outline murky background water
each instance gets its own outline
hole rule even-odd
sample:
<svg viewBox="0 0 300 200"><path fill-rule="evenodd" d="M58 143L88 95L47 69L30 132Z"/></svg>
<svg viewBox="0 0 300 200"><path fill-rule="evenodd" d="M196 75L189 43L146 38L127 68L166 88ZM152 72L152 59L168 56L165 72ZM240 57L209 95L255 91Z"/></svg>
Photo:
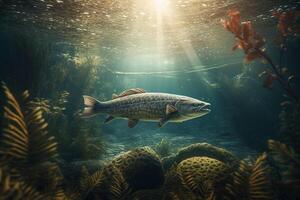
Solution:
<svg viewBox="0 0 300 200"><path fill-rule="evenodd" d="M266 199L299 199L300 140L299 87L300 62L299 21L300 2L289 0L0 0L0 131L0 199L72 199L101 200L164 199ZM181 123L168 123L159 129L157 123L140 122L133 128L128 128L127 121L121 118L104 125L105 115L98 115L89 119L82 119L79 115L83 108L82 95L88 95L103 101L112 100L112 94L118 94L131 88L142 88L148 92L162 92L189 96L211 103L211 112L204 116ZM229 19L228 14L236 13L232 20L238 19L237 12L227 12L233 9L239 10L242 21L251 21L255 31L265 39L266 52L261 48L251 48L263 55L269 55L275 66L260 59L247 63L243 49L231 50L236 41L233 34L222 26L221 19ZM280 25L287 25L288 36L279 38Z"/></svg>
<svg viewBox="0 0 300 200"><path fill-rule="evenodd" d="M29 89L33 96L49 99L54 102L62 91L69 92L63 110L53 121L52 130L68 144L80 134L77 130L87 131L93 141L99 137L107 143L107 150L109 157L134 147L147 145L154 146L163 138L168 139L174 148L197 142L206 142L229 149L242 157L264 149L267 139L278 135L278 116L280 109L278 105L282 100L282 93L276 86L271 92L263 88L257 74L263 70L259 62L247 65L243 64L243 55L242 51L232 52L231 47L234 41L233 36L220 25L220 19L225 17L228 9L237 8L242 14L243 20L252 20L256 30L268 40L267 49L276 57L276 46L273 42L276 32L276 21L271 13L278 9L289 9L299 6L298 1L257 1L231 0L215 1L211 0L159 1L138 1L128 0L124 1L66 0L46 0L12 1L0 0L0 52L1 78L16 92ZM181 94L205 100L212 104L212 111L209 115L180 124L168 124L163 129L158 129L156 124L140 122L135 129L128 129L126 121L118 120L103 126L104 115L85 121L75 118L74 114L82 107L81 95L85 94L96 97L101 100L109 100L112 93L119 93L127 88L143 88L147 91ZM300 63L293 56L299 52L299 46L291 44L290 56L285 57L288 63ZM61 144L62 153L68 148Z"/></svg>

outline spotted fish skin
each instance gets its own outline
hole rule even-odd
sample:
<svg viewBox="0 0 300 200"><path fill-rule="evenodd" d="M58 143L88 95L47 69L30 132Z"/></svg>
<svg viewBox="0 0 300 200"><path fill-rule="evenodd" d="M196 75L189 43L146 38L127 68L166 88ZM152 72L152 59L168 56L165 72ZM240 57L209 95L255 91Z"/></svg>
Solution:
<svg viewBox="0 0 300 200"><path fill-rule="evenodd" d="M159 126L161 127L168 122L181 122L205 115L211 111L207 107L211 104L189 97L180 95L165 93L148 93L138 87L133 89L127 90L118 95L113 94L113 99L109 101L101 102L90 96L83 96L85 107L81 115L84 118L89 118L99 113L108 114L108 118L104 122L108 122L115 118L129 118L128 125L131 128L137 124L139 120L146 121L159 121Z"/></svg>
<svg viewBox="0 0 300 200"><path fill-rule="evenodd" d="M111 101L102 102L103 105L99 108L99 112L105 113L116 117L133 119L137 119L147 121L157 121L165 116L166 108L167 105L171 105L175 106L176 102L180 100L186 100L190 98L188 97L178 95L163 93L142 93L140 94L135 94L110 100Z"/></svg>

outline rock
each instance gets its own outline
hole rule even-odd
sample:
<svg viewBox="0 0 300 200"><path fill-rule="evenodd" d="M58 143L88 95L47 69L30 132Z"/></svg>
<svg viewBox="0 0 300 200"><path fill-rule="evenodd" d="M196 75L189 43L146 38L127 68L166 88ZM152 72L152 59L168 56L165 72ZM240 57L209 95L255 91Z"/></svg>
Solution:
<svg viewBox="0 0 300 200"><path fill-rule="evenodd" d="M217 159L231 166L237 163L239 161L238 160L233 154L226 150L222 148L217 147L207 143L196 143L183 148L179 149L177 153L162 159L163 166L165 170L169 169L173 164L177 164L186 159L191 157L200 156L204 156Z"/></svg>

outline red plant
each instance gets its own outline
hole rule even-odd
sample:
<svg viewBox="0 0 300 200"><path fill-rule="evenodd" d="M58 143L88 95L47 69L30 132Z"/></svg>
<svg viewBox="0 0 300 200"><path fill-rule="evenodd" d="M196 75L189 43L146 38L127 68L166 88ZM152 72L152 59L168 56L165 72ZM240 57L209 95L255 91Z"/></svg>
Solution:
<svg viewBox="0 0 300 200"><path fill-rule="evenodd" d="M264 47L265 41L260 35L256 34L252 27L251 21L241 22L240 19L240 15L239 11L235 10L231 10L228 12L229 20L222 20L223 25L224 27L235 35L237 41L235 45L234 45L232 49L235 50L239 48L240 49L244 50L245 56L245 63L249 63L255 59L260 58L262 57L261 52L265 51Z"/></svg>
<svg viewBox="0 0 300 200"><path fill-rule="evenodd" d="M300 99L293 89L290 84L291 79L294 76L286 76L287 72L287 68L281 67L281 59L279 65L275 65L273 61L266 52L266 50L264 47L265 43L265 39L254 31L251 21L241 22L241 18L239 10L229 10L228 15L229 19L226 20L222 19L221 22L226 29L232 33L233 33L237 41L235 45L233 46L232 50L241 49L244 51L245 55L244 62L249 63L256 59L262 59L269 64L272 70L264 71L258 76L264 78L263 85L265 87L271 89L275 80L278 81L289 97L293 98L297 103L300 103ZM282 37L281 48L281 57L284 51L285 47L285 42L288 35L300 33L299 25L297 25L297 21L300 16L299 12L293 11L288 12L276 13L275 15L279 20L278 25L278 29L281 39Z"/></svg>
<svg viewBox="0 0 300 200"><path fill-rule="evenodd" d="M299 20L300 15L300 11L279 12L278 12L274 12L273 15L278 18L278 23L277 27L281 37L286 37L289 35L300 34L300 27L299 23L297 23L298 18Z"/></svg>

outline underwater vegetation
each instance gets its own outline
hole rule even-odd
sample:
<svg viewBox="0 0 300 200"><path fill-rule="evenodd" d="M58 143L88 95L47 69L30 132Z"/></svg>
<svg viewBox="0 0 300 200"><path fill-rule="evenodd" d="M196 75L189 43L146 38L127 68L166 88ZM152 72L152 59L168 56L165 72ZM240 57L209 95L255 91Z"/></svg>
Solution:
<svg viewBox="0 0 300 200"><path fill-rule="evenodd" d="M23 104L20 105L7 87L3 84L3 89L7 100L7 104L4 108L4 118L6 126L3 128L1 138L1 149L0 153L1 157L1 167L3 179L9 182L3 182L3 190L7 191L7 195L13 195L9 198L18 198L18 194L25 194L35 195L39 193L52 196L60 195L60 185L62 178L56 160L58 156L57 148L57 144L54 137L48 134L47 129L48 124L45 121L43 117L41 107L36 107L34 108L28 104L29 93L26 90L22 95ZM8 185L10 185L18 192L9 194L12 191L7 190ZM20 183L21 187L14 185L19 185ZM6 192L2 194L6 195Z"/></svg>
<svg viewBox="0 0 300 200"><path fill-rule="evenodd" d="M299 35L299 11L290 11L273 13L278 20L280 60L277 65L266 50L266 40L255 31L250 21L242 22L240 14L236 9L229 13L229 20L223 21L223 26L236 36L237 42L233 49L242 49L245 54L245 64L260 59L271 67L264 70L259 74L265 88L272 89L277 81L281 85L287 97L281 105L279 141L269 140L266 152L241 160L228 150L206 143L197 143L174 150L170 141L163 139L153 149L149 147L139 147L116 156L110 160L102 160L108 146L100 136L103 130L98 121L82 122L74 113L81 103L81 95L87 93L105 99L114 90L111 77L98 77L101 62L100 58L81 51L75 47L68 49L67 52L51 59L53 47L44 40L36 41L22 37L15 37L18 60L26 60L19 63L13 63L11 70L19 73L9 80L10 85L21 85L20 90L29 89L20 95L17 89L15 95L4 83L1 87L6 101L1 102L1 120L0 143L0 199L87 199L114 200L118 199L131 200L207 199L249 200L268 199L288 200L299 199L300 179L300 117L299 100L295 83L296 78L283 62L288 46L287 41ZM100 8L86 4L98 12L94 19L105 18L105 12L99 12ZM64 1L76 14L74 5L83 1ZM18 66L28 66L26 76ZM83 13L80 19L87 18L92 13ZM61 1L53 1L55 9ZM95 160L93 167L86 161ZM74 27L81 24L71 21ZM62 20L56 15L54 21ZM65 168L66 162L72 166ZM81 162L78 168L75 162ZM34 6L38 1L31 1ZM192 22L200 20L195 17ZM125 10L126 5L119 8ZM21 57L25 51L27 56ZM102 10L108 7L100 6ZM39 2L44 5L44 1Z"/></svg>
<svg viewBox="0 0 300 200"><path fill-rule="evenodd" d="M295 77L289 73L288 68L284 67L284 63L282 63L282 58L287 48L286 43L288 36L295 36L299 35L299 25L297 22L300 16L298 11L295 10L283 12L279 11L273 14L279 19L277 27L278 27L280 48L280 59L278 64L275 64L271 57L267 54L266 49L264 46L266 41L262 36L256 33L252 25L251 21L241 22L241 18L239 10L230 10L228 12L229 20L221 20L224 27L229 31L234 34L237 42L231 50L242 49L245 55L244 62L249 63L256 59L262 59L263 61L268 63L272 70L264 70L259 76L263 78L263 86L270 89L273 87L273 82L276 81L281 85L286 94L298 104L299 104L299 97L292 85Z"/></svg>
<svg viewBox="0 0 300 200"><path fill-rule="evenodd" d="M300 21L300 14L299 10L295 9L279 10L274 12L273 15L277 20L277 29L278 35L275 40L277 45L279 48L279 59L277 64L274 60L268 53L265 46L266 42L266 39L256 32L251 21L241 22L241 16L239 11L234 9L227 12L229 19L225 20L221 20L222 26L233 34L236 40L236 43L231 50L242 49L245 55L244 62L249 63L255 60L259 60L264 64L268 64L269 68L265 69L258 75L263 81L263 88L272 89L275 82L278 82L284 92L283 96L285 97L281 104L282 110L279 116L280 122L280 127L281 139L289 144L297 151L299 150L299 143L300 135L299 126L300 106L299 89L296 84L297 82L295 75L292 74L284 60L288 50L288 41L293 41L298 42L300 31L299 19Z"/></svg>
<svg viewBox="0 0 300 200"><path fill-rule="evenodd" d="M256 157L240 160L229 151L206 143L198 143L179 149L176 154L161 158L151 147L139 147L118 155L95 170L91 170L86 167L82 167L81 172L71 171L75 180L71 182L65 177L59 161L56 138L48 132L48 125L43 115L43 109L35 104L30 103L29 91L25 91L18 101L4 83L2 87L7 102L4 107L4 116L5 126L1 132L0 171L0 199L98 199L102 200L129 199L139 200L150 199L164 200L173 199L243 199L247 200L268 199L295 199L299 198L298 192L300 180L300 157L292 147L277 141L269 140L268 151Z"/></svg>
<svg viewBox="0 0 300 200"><path fill-rule="evenodd" d="M167 156L171 154L171 142L166 139L161 139L161 141L155 146L155 150L160 157L162 158Z"/></svg>

